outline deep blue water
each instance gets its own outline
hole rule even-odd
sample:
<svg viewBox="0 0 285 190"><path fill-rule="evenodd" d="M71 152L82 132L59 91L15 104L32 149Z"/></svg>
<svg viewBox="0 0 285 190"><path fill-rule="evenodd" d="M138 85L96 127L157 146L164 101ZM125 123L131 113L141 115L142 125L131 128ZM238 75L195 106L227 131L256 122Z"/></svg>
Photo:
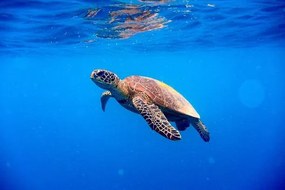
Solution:
<svg viewBox="0 0 285 190"><path fill-rule="evenodd" d="M2 0L0 4L0 174L0 190L160 190L205 190L240 190L285 189L285 151L284 147L285 75L285 4L283 0L269 1L262 0L220 1L186 1L180 0L163 2L115 1L73 0L75 1L51 0L6 1ZM89 78L91 71L96 68L105 68L113 71L122 78L132 75L141 75L156 78L174 87L192 103L209 129L211 136L209 144L204 142L192 127L182 133L182 140L175 142L167 140L150 129L142 117L126 110L113 99L108 103L106 112L101 111L100 96L103 90L97 87Z"/></svg>

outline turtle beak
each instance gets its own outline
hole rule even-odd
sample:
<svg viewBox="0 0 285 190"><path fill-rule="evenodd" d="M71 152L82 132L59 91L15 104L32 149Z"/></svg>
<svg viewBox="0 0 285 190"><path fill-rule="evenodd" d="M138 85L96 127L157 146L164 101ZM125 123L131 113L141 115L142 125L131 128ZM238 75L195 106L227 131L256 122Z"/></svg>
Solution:
<svg viewBox="0 0 285 190"><path fill-rule="evenodd" d="M92 72L90 76L90 77L93 81L95 78L95 74L96 76L95 72L96 74L95 70L93 71Z"/></svg>
<svg viewBox="0 0 285 190"><path fill-rule="evenodd" d="M90 76L91 79L95 79L99 77L102 77L104 75L104 71L99 69L97 69L93 71L92 72Z"/></svg>
<svg viewBox="0 0 285 190"><path fill-rule="evenodd" d="M97 69L93 71L92 72L90 76L90 77L92 81L102 83L103 82L103 78L102 78L104 75L104 71L99 69Z"/></svg>
<svg viewBox="0 0 285 190"><path fill-rule="evenodd" d="M92 80L96 80L98 76L99 77L98 73L99 75L101 71L102 70L97 69L95 70L93 70L90 76L90 77Z"/></svg>

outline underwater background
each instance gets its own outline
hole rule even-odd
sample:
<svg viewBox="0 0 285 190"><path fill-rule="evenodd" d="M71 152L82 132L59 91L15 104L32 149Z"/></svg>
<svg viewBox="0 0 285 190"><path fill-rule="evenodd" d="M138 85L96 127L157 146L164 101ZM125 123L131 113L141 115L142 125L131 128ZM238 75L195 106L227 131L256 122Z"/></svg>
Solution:
<svg viewBox="0 0 285 190"><path fill-rule="evenodd" d="M285 2L281 0L242 0L238 1L214 0L143 0L139 1L54 0L1 0L0 7L0 190L7 190L174 190L237 190L241 189L256 190L270 189L275 190L285 189L284 111L285 103ZM187 98L198 112L210 132L211 142L205 143L191 126L181 133L182 141L171 141L152 131L140 115L132 113L121 106L113 99L109 101L105 112L101 111L100 96L103 91L90 80L90 73L97 68L109 69L122 78L132 75L148 76L162 81L173 87Z"/></svg>

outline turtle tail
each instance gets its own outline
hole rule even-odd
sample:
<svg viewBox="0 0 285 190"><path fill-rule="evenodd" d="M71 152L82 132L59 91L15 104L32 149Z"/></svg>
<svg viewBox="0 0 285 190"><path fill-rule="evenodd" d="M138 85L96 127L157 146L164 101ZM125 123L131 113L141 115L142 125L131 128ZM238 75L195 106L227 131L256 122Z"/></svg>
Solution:
<svg viewBox="0 0 285 190"><path fill-rule="evenodd" d="M206 142L209 142L210 138L210 134L208 130L204 124L202 123L200 119L194 119L196 120L192 122L193 127L195 128L200 135L202 139Z"/></svg>

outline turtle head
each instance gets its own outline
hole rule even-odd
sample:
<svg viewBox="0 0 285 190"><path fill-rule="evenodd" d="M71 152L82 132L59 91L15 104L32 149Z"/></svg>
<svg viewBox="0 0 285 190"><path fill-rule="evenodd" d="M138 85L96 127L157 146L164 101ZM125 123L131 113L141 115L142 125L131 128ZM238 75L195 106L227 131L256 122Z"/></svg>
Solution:
<svg viewBox="0 0 285 190"><path fill-rule="evenodd" d="M99 69L97 69L93 71L90 76L91 79L95 84L104 89L110 90L111 89L116 88L120 80L118 76L112 72L105 70Z"/></svg>

